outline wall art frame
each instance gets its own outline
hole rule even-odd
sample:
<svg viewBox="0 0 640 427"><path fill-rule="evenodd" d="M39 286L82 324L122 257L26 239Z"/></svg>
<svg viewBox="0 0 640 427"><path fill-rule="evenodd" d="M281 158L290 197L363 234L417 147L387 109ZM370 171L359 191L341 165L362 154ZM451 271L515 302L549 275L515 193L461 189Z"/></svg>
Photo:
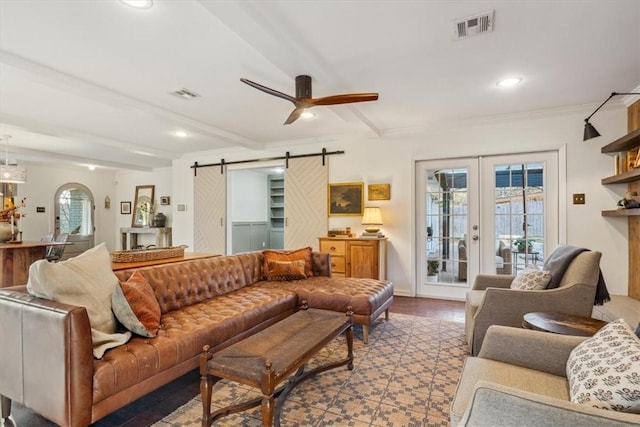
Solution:
<svg viewBox="0 0 640 427"><path fill-rule="evenodd" d="M362 216L364 209L364 182L348 182L346 183L340 183L328 184L328 212L329 216L338 215L357 215Z"/></svg>

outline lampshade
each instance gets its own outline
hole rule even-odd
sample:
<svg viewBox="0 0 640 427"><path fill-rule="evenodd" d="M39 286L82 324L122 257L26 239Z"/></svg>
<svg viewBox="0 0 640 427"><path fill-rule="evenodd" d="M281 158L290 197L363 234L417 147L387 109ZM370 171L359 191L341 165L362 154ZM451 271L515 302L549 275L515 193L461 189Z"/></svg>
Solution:
<svg viewBox="0 0 640 427"><path fill-rule="evenodd" d="M586 141L592 138L594 138L600 136L600 133L596 130L594 126L588 122L586 122L585 125L584 132L583 141Z"/></svg>
<svg viewBox="0 0 640 427"><path fill-rule="evenodd" d="M363 216L362 221L362 225L383 225L381 210L379 207L365 207ZM365 231L371 233L375 233L379 231L379 227L377 228L365 228Z"/></svg>
<svg viewBox="0 0 640 427"><path fill-rule="evenodd" d="M10 135L5 135L1 138L5 144L5 161L4 165L0 165L0 182L5 183L26 183L26 168L15 165L9 165L8 154L8 142L11 137Z"/></svg>

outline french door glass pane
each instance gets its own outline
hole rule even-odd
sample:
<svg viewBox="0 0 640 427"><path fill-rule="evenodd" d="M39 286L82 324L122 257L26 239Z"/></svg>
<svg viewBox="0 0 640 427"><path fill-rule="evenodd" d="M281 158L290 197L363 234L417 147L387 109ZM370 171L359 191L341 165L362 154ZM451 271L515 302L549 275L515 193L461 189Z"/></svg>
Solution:
<svg viewBox="0 0 640 427"><path fill-rule="evenodd" d="M461 169L447 169L427 170L426 176L425 213L425 228L427 235L425 239L426 269L426 275L423 279L428 283L439 283L443 284L462 283L467 282L467 270L465 236L468 225L468 192L467 183L469 172L465 167Z"/></svg>
<svg viewBox="0 0 640 427"><path fill-rule="evenodd" d="M495 226L496 256L496 273L509 275L515 274L529 264L540 265L544 258L544 232L545 228L544 219L544 163L513 163L494 166L495 180L494 214Z"/></svg>

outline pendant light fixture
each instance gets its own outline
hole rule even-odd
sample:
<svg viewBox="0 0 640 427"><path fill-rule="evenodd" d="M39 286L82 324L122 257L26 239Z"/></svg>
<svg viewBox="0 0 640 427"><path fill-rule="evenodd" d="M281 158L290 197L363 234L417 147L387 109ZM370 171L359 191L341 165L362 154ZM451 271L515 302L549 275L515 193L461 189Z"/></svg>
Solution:
<svg viewBox="0 0 640 427"><path fill-rule="evenodd" d="M5 143L5 163L2 165L0 165L0 182L5 183L26 183L26 169L17 165L9 165L8 152L9 140L11 137L10 135L6 135L1 138Z"/></svg>

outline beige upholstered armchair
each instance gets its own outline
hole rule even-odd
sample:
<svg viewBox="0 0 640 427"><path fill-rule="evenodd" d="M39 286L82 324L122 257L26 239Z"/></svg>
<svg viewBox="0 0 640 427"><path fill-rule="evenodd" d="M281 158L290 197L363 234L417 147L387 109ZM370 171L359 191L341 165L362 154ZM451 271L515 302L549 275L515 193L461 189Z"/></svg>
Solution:
<svg viewBox="0 0 640 427"><path fill-rule="evenodd" d="M496 255L496 274L503 275L512 275L512 252L509 246L499 239L497 242ZM467 255L466 240L460 240L458 244L458 257L459 261L458 278L461 281L467 281Z"/></svg>
<svg viewBox="0 0 640 427"><path fill-rule="evenodd" d="M522 290L509 288L514 276L508 275L477 275L471 290L466 295L465 332L470 351L474 356L478 354L487 330L490 325L521 327L524 314L538 311L557 312L590 317L593 309L599 275L599 264L602 253L595 251L585 251L576 256L565 271L558 288L539 290Z"/></svg>

